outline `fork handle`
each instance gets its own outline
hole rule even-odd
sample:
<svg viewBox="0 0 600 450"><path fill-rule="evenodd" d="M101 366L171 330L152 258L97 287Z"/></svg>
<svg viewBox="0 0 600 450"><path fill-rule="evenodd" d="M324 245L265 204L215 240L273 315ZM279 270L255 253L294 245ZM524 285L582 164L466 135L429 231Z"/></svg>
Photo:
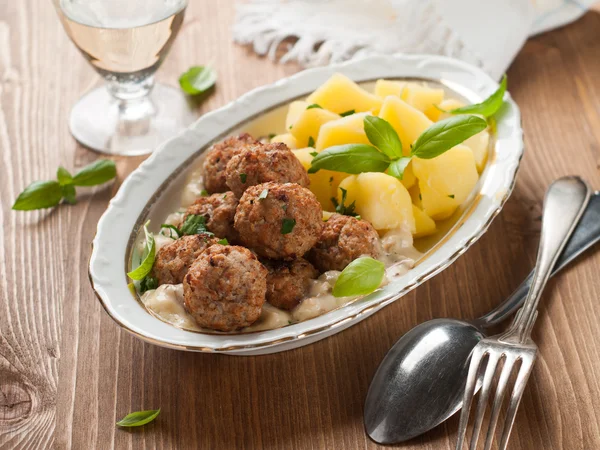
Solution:
<svg viewBox="0 0 600 450"><path fill-rule="evenodd" d="M590 198L591 192L589 187L581 178L574 176L567 176L559 179L552 183L546 193L543 210L541 234L535 270L528 295L523 306L519 311L511 327L500 339L504 341L516 340L522 344L530 339L531 330L537 316L537 307L543 290L558 258L581 216Z"/></svg>

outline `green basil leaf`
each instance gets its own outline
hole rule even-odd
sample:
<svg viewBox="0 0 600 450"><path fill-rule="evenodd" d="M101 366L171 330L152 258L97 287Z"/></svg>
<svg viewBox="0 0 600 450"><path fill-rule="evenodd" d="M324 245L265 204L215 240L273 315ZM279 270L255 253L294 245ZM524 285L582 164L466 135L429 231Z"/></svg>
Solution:
<svg viewBox="0 0 600 450"><path fill-rule="evenodd" d="M412 158L410 157L403 157L397 160L396 160L391 163L388 169L388 174L402 181L404 172L406 168L410 162Z"/></svg>
<svg viewBox="0 0 600 450"><path fill-rule="evenodd" d="M61 186L62 194L65 201L66 202L70 204L76 204L76 191L74 186L72 185L63 185L65 186Z"/></svg>
<svg viewBox="0 0 600 450"><path fill-rule="evenodd" d="M229 245L229 243L227 239L225 238L221 239L220 240L216 242L221 245Z"/></svg>
<svg viewBox="0 0 600 450"><path fill-rule="evenodd" d="M215 235L206 229L206 218L202 215L194 215L192 214L187 216L184 222L180 228L180 236L189 235L200 234Z"/></svg>
<svg viewBox="0 0 600 450"><path fill-rule="evenodd" d="M127 274L131 279L136 280L143 280L151 271L154 263L156 252L156 247L155 240L153 234L149 232L148 227L148 221L144 226L144 231L146 240L145 255L140 265L136 269L132 271Z"/></svg>
<svg viewBox="0 0 600 450"><path fill-rule="evenodd" d="M72 184L76 186L93 186L102 184L116 177L116 166L114 161L106 159L100 159L86 166L77 172L73 177Z"/></svg>
<svg viewBox="0 0 600 450"><path fill-rule="evenodd" d="M169 235L167 236L175 240L179 238L181 236L181 232L176 226L169 224L161 224L161 230L165 229L169 230ZM173 232L175 232L176 237L173 237Z"/></svg>
<svg viewBox="0 0 600 450"><path fill-rule="evenodd" d="M334 297L343 297L369 294L379 287L383 279L385 272L385 265L379 261L369 257L361 257L351 262L342 272L335 283L333 290Z"/></svg>
<svg viewBox="0 0 600 450"><path fill-rule="evenodd" d="M314 148L315 146L315 142L313 137L311 136L309 136L308 141L308 147L310 147Z"/></svg>
<svg viewBox="0 0 600 450"><path fill-rule="evenodd" d="M460 116L452 117L435 123L425 130L418 138L411 151L411 156L415 156L423 159L429 159L434 158L476 134L487 128L487 122L483 119L477 116L471 115L462 115Z"/></svg>
<svg viewBox="0 0 600 450"><path fill-rule="evenodd" d="M192 95L196 95L204 93L214 85L217 78L216 73L212 68L205 66L193 66L180 76L179 81L181 89L186 93Z"/></svg>
<svg viewBox="0 0 600 450"><path fill-rule="evenodd" d="M499 88L485 100L483 102L454 109L449 112L452 114L476 114L481 115L487 118L493 116L500 108L504 102L503 98L507 87L507 77L505 74L501 81Z"/></svg>
<svg viewBox="0 0 600 450"><path fill-rule="evenodd" d="M140 285L140 293L143 293L149 290L153 290L157 288L158 286L158 282L157 278L148 275L141 280Z"/></svg>
<svg viewBox="0 0 600 450"><path fill-rule="evenodd" d="M57 170L57 179L60 185L62 186L70 184L73 182L73 178L71 174L64 167L60 166Z"/></svg>
<svg viewBox="0 0 600 450"><path fill-rule="evenodd" d="M160 413L160 409L156 410L150 410L133 412L127 415L115 424L122 427L135 427L144 425L154 420Z"/></svg>
<svg viewBox="0 0 600 450"><path fill-rule="evenodd" d="M313 158L309 169L309 173L314 173L320 169L324 169L352 174L357 174L365 172L384 172L390 164L390 158L372 146L363 144L348 144L330 147L323 151Z"/></svg>
<svg viewBox="0 0 600 450"><path fill-rule="evenodd" d="M308 154L314 157L318 155L318 152L314 151L312 152L311 152Z"/></svg>
<svg viewBox="0 0 600 450"><path fill-rule="evenodd" d="M391 125L385 120L375 116L366 116L364 119L364 130L370 142L382 152L392 159L394 159L402 157L402 144L397 133Z"/></svg>
<svg viewBox="0 0 600 450"><path fill-rule="evenodd" d="M281 232L282 236L283 235L291 233L294 228L296 224L296 223L295 219L284 218L282 221Z"/></svg>
<svg viewBox="0 0 600 450"><path fill-rule="evenodd" d="M20 193L12 207L13 210L32 210L53 207L58 205L63 196L63 193L60 184L56 181L36 181L27 186L24 191Z"/></svg>
<svg viewBox="0 0 600 450"><path fill-rule="evenodd" d="M239 175L241 183L244 184L246 183L247 178L247 174L245 173L240 173Z"/></svg>
<svg viewBox="0 0 600 450"><path fill-rule="evenodd" d="M342 117L344 117L355 114L356 111L353 109L340 113L341 118Z"/></svg>
<svg viewBox="0 0 600 450"><path fill-rule="evenodd" d="M306 110L315 108L322 109L323 109L320 105L316 104L312 104L310 105L305 109L308 109Z"/></svg>

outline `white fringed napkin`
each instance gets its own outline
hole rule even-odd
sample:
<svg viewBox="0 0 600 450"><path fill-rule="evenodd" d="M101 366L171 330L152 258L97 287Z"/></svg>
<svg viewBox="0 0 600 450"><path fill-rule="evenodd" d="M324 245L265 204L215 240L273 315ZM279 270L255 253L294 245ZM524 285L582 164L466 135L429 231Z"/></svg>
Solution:
<svg viewBox="0 0 600 450"><path fill-rule="evenodd" d="M455 57L479 66L497 79L502 75L528 36L563 25L581 16L594 0L381 0L249 0L238 5L233 33L235 41L242 44L251 44L258 54L267 55L274 59L279 45L287 38L297 39L282 57L281 62L294 60L307 67L323 65L369 54L416 53L431 53Z"/></svg>

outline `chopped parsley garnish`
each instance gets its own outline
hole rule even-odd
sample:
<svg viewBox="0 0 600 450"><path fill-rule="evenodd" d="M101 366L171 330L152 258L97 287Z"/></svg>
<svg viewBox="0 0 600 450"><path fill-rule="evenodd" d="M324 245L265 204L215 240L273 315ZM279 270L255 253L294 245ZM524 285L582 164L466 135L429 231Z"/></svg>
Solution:
<svg viewBox="0 0 600 450"><path fill-rule="evenodd" d="M239 176L242 183L245 184L247 179L247 174L243 173L242 172Z"/></svg>
<svg viewBox="0 0 600 450"><path fill-rule="evenodd" d="M208 196L209 194L207 190L205 189L203 189L200 193L201 196Z"/></svg>
<svg viewBox="0 0 600 450"><path fill-rule="evenodd" d="M312 136L310 136L308 140L308 147L310 147L314 148L315 146L315 142Z"/></svg>
<svg viewBox="0 0 600 450"><path fill-rule="evenodd" d="M275 133L271 133L268 135L268 139L271 140L277 135Z"/></svg>
<svg viewBox="0 0 600 450"><path fill-rule="evenodd" d="M312 104L310 105L305 109L308 109L306 110L315 108L322 109L323 109L320 105L316 104Z"/></svg>
<svg viewBox="0 0 600 450"><path fill-rule="evenodd" d="M334 179L332 175L329 180L330 183L332 183Z"/></svg>
<svg viewBox="0 0 600 450"><path fill-rule="evenodd" d="M161 226L161 230L163 229L168 230L168 237L172 238L173 239L178 239L180 236L180 231L176 226L169 224L162 224ZM174 238L173 233L175 233L175 237Z"/></svg>
<svg viewBox="0 0 600 450"><path fill-rule="evenodd" d="M149 290L152 290L157 288L158 286L158 282L157 278L148 275L143 279L141 280L140 285L140 293L143 293Z"/></svg>
<svg viewBox="0 0 600 450"><path fill-rule="evenodd" d="M281 232L282 236L283 235L291 233L297 222L293 219L284 218L282 221Z"/></svg>
<svg viewBox="0 0 600 450"><path fill-rule="evenodd" d="M345 112L340 113L340 116L344 117L355 114L356 111L353 109Z"/></svg>
<svg viewBox="0 0 600 450"><path fill-rule="evenodd" d="M267 198L268 194L268 189L264 189L260 194L258 197L258 199L263 199Z"/></svg>
<svg viewBox="0 0 600 450"><path fill-rule="evenodd" d="M453 199L455 198L455 195L453 194L447 196L450 198Z"/></svg>
<svg viewBox="0 0 600 450"><path fill-rule="evenodd" d="M221 245L229 245L229 243L227 239L225 238L221 239L220 239L217 243Z"/></svg>
<svg viewBox="0 0 600 450"><path fill-rule="evenodd" d="M314 151L312 152L309 153L309 154L314 157L318 155L318 152Z"/></svg>
<svg viewBox="0 0 600 450"><path fill-rule="evenodd" d="M226 199L227 198L227 194L224 194L223 197L223 199Z"/></svg>
<svg viewBox="0 0 600 450"><path fill-rule="evenodd" d="M206 218L201 215L188 215L179 230L179 236L199 234L215 235L206 229Z"/></svg>
<svg viewBox="0 0 600 450"><path fill-rule="evenodd" d="M346 203L347 191L346 189L340 187L342 194L342 198L340 204L335 197L330 198L333 204L334 204L336 213L340 214L355 217L359 215L355 211L355 201L350 204L351 205L346 206L345 203Z"/></svg>
<svg viewBox="0 0 600 450"><path fill-rule="evenodd" d="M288 205L284 203L282 206L282 209L285 211L287 211Z"/></svg>

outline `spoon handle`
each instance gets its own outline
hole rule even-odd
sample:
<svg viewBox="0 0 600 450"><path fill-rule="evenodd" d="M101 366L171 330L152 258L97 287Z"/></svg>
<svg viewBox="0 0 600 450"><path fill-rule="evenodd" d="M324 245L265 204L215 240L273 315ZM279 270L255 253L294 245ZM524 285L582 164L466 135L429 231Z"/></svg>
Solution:
<svg viewBox="0 0 600 450"><path fill-rule="evenodd" d="M511 327L498 339L508 342L517 342L523 344L529 341L532 328L537 316L537 307L544 289L556 262L580 218L590 198L590 189L581 178L572 176L561 178L552 183L546 193L544 201L540 239L535 270L529 292L523 306L519 311Z"/></svg>
<svg viewBox="0 0 600 450"><path fill-rule="evenodd" d="M555 265L551 276L555 275L574 260L582 253L600 241L600 192L597 192L591 196L590 201L564 250ZM518 288L504 301L491 311L480 318L474 320L473 324L479 328L488 328L499 324L514 314L523 304L530 288L534 272L533 270Z"/></svg>

